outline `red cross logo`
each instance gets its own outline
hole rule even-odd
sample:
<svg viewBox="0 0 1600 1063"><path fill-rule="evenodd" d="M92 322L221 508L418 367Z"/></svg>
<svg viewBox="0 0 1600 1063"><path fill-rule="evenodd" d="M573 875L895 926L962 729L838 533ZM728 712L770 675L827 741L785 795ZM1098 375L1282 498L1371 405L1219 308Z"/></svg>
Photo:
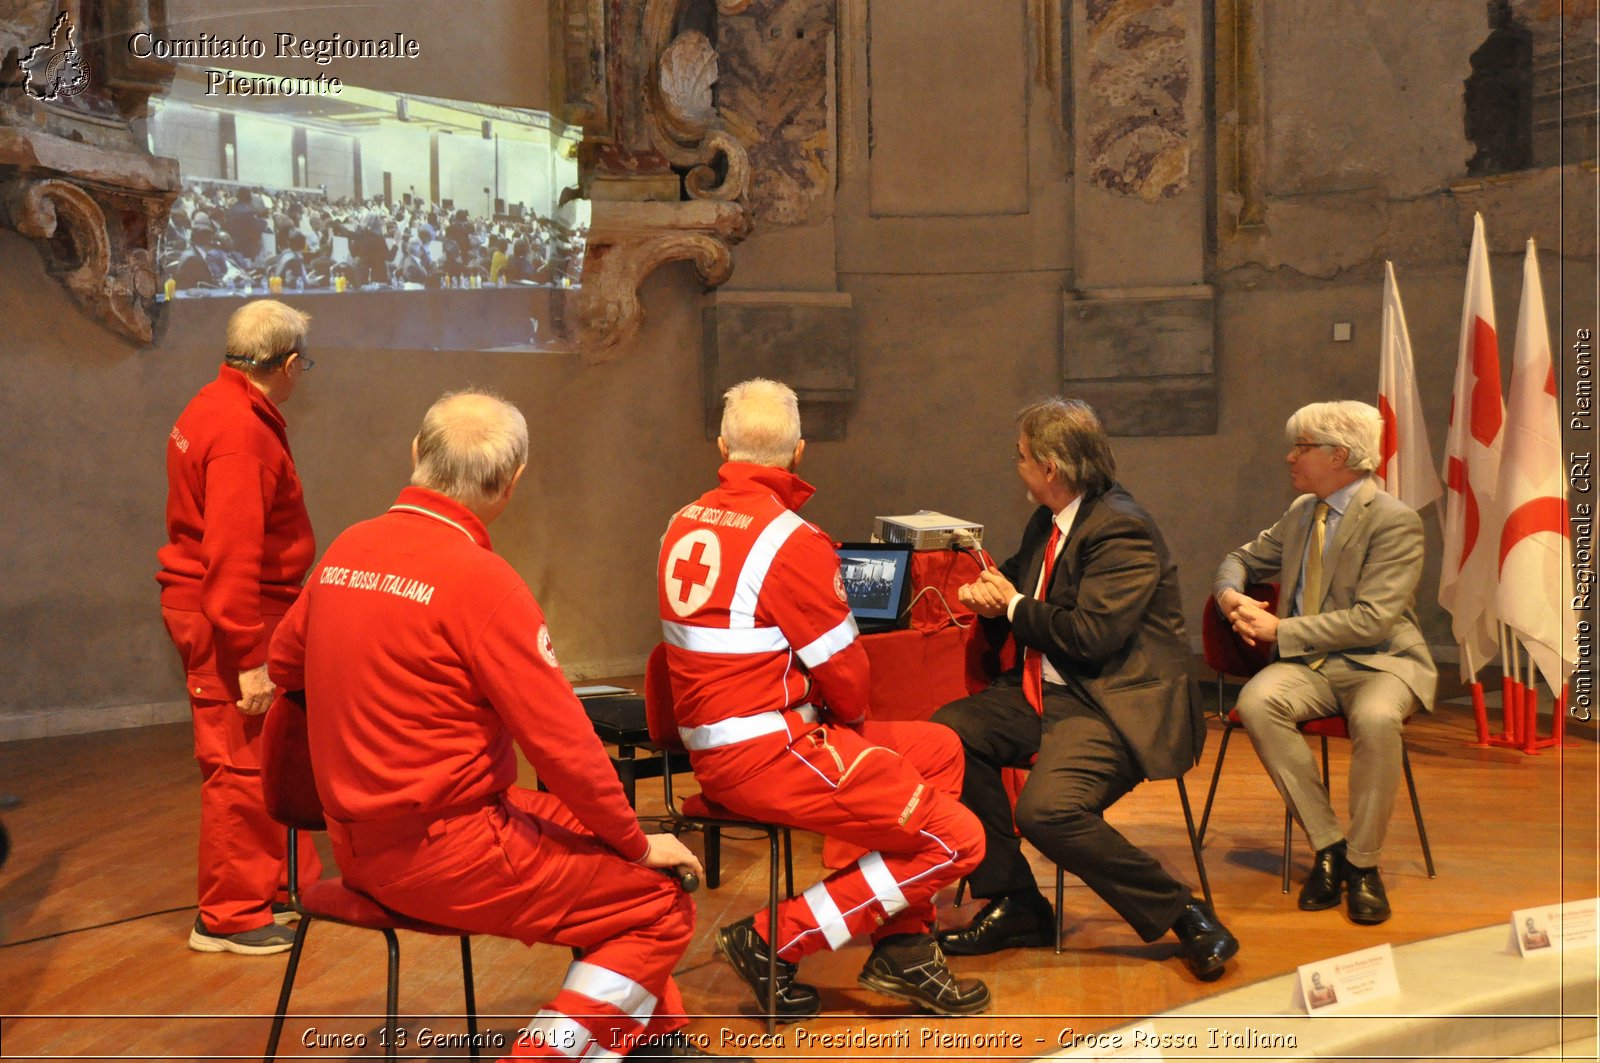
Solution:
<svg viewBox="0 0 1600 1063"><path fill-rule="evenodd" d="M706 583L711 573L710 567L701 561L706 547L705 542L695 542L689 555L676 561L672 574L674 579L680 581L678 601L687 602L694 587Z"/></svg>
<svg viewBox="0 0 1600 1063"><path fill-rule="evenodd" d="M708 529L700 528L689 533L672 546L663 565L663 592L666 603L677 616L686 617L700 609L709 599L720 574L720 544L714 533Z"/></svg>

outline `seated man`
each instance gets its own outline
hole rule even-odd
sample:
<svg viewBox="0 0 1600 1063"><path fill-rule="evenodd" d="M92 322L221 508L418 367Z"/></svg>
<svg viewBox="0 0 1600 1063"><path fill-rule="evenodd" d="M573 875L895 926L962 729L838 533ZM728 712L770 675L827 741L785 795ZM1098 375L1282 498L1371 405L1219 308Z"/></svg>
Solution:
<svg viewBox="0 0 1600 1063"><path fill-rule="evenodd" d="M1287 422L1289 478L1301 495L1274 526L1229 554L1218 569L1213 590L1217 607L1247 642L1276 644L1277 659L1249 680L1241 692L1237 710L1263 764L1317 852L1298 902L1305 911L1334 907L1346 891L1348 917L1360 924L1382 923L1392 912L1377 867L1401 772L1403 723L1419 704L1430 709L1438 676L1413 612L1414 592L1422 571L1424 540L1418 513L1378 488L1371 474L1377 464L1381 427L1379 411L1362 402L1313 403L1298 410ZM1352 738L1349 788L1351 821L1347 839L1298 723L1343 714ZM1282 618L1242 593L1247 583L1279 579Z"/></svg>
<svg viewBox="0 0 1600 1063"><path fill-rule="evenodd" d="M1033 766L1013 811L1016 830L1053 862L1080 878L1149 942L1175 932L1186 964L1201 981L1219 978L1239 944L1212 912L1149 856L1104 821L1102 813L1143 779L1177 779L1198 760L1205 732L1192 688L1176 568L1152 519L1117 482L1108 437L1087 403L1057 398L1034 403L1018 414L1017 469L1038 509L1025 529L1018 554L957 593L980 616L1009 622L1023 663L978 695L947 705L933 716L960 734L967 757L963 801L984 823L988 855L968 879L974 895L991 901L966 927L939 935L951 954L979 954L1052 942L1056 915L1040 893L1013 828L1013 813L999 771Z"/></svg>
<svg viewBox="0 0 1600 1063"><path fill-rule="evenodd" d="M767 941L770 914L764 911L718 931L717 946L765 1006L770 949L778 958L776 1006L781 1021L798 1021L821 1011L817 989L794 981L801 958L869 933L875 946L858 980L866 987L946 1015L970 1015L988 1008L991 994L980 980L955 980L931 934L934 893L968 873L982 854L982 832L958 800L962 759L954 734L926 723L867 723L868 662L848 606L836 553L828 536L796 514L814 490L794 474L804 449L796 395L783 384L755 378L728 390L718 446L723 458L719 486L675 514L662 541L659 571L659 603L676 714L698 780L706 796L744 816L819 832L871 851L778 908L779 941Z"/></svg>
<svg viewBox="0 0 1600 1063"><path fill-rule="evenodd" d="M504 510L525 467L528 429L520 411L497 397L471 391L445 396L430 409L412 446L412 483L385 514L347 529L330 547L273 640L270 676L285 690L305 690L310 745L333 848L346 881L397 912L465 931L581 949L556 998L527 1025L514 1055L569 1058L619 1053L639 1057L702 1055L679 1031L687 1023L671 972L692 938L693 904L664 870L700 871L698 860L674 836L643 833L587 717L561 671L539 605L515 570L492 551L486 529ZM551 793L517 789L516 743Z"/></svg>

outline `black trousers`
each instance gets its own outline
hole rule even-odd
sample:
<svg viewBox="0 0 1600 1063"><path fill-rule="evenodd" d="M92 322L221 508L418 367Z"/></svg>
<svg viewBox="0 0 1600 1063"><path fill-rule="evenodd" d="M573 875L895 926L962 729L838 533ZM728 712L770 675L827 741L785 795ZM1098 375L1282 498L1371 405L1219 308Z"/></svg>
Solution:
<svg viewBox="0 0 1600 1063"><path fill-rule="evenodd" d="M1101 711L1065 687L1046 684L1043 720L1027 702L1021 686L1003 679L983 692L944 706L931 718L960 734L967 759L962 801L984 824L987 848L983 861L967 880L974 897L989 898L1039 890L1013 827L1013 812L999 772L1006 767L1032 769L1015 807L1015 828L1050 860L1082 880L1148 942L1163 937L1192 898L1192 892L1166 872L1159 863L1103 820L1102 813L1140 782L1135 761L1121 737Z"/></svg>

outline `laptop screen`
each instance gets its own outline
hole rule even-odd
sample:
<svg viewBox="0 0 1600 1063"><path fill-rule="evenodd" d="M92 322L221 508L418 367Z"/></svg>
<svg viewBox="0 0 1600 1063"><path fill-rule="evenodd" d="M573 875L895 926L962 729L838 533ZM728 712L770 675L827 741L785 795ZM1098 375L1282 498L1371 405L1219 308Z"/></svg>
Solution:
<svg viewBox="0 0 1600 1063"><path fill-rule="evenodd" d="M840 574L851 611L861 630L882 630L898 626L911 581L911 544L865 543L843 543L836 548L840 564Z"/></svg>

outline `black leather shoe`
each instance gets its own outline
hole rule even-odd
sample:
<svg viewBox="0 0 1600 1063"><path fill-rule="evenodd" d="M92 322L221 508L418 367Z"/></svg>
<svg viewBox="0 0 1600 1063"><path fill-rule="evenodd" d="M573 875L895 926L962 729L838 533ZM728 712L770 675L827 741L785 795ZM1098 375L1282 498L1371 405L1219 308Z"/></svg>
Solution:
<svg viewBox="0 0 1600 1063"><path fill-rule="evenodd" d="M1374 925L1382 923L1390 917L1391 910L1378 868L1361 868L1349 865L1346 883L1347 893L1347 911L1350 919L1357 924Z"/></svg>
<svg viewBox="0 0 1600 1063"><path fill-rule="evenodd" d="M992 899L964 928L941 931L936 936L937 941L946 953L953 955L984 955L1012 948L1042 947L1054 944L1054 912L1049 903L1038 893L1008 895Z"/></svg>
<svg viewBox="0 0 1600 1063"><path fill-rule="evenodd" d="M991 1002L990 992L984 982L974 979L957 980L948 967L943 953L930 934L904 934L886 938L875 945L858 979L860 984L877 992L916 1004L936 1014L955 1016L976 1015L988 1009Z"/></svg>
<svg viewBox="0 0 1600 1063"><path fill-rule="evenodd" d="M1301 910L1314 911L1332 908L1340 902L1347 875L1346 851L1347 843L1343 840L1317 851L1311 871L1299 895L1298 906Z"/></svg>
<svg viewBox="0 0 1600 1063"><path fill-rule="evenodd" d="M1193 899L1184 909L1173 925L1172 931L1179 938L1184 962L1199 980L1207 982L1220 978L1224 973L1226 962L1239 951L1239 942L1208 907Z"/></svg>

